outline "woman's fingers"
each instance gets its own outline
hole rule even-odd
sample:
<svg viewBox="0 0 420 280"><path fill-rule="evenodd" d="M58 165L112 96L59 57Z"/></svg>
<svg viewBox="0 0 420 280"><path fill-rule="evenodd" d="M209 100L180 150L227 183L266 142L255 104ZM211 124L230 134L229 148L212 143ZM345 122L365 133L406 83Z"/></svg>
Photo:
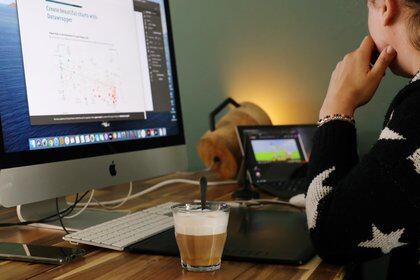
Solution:
<svg viewBox="0 0 420 280"><path fill-rule="evenodd" d="M359 52L360 52L364 60L368 63L370 62L372 54L375 49L375 44L371 36L366 36L362 42L359 48Z"/></svg>
<svg viewBox="0 0 420 280"><path fill-rule="evenodd" d="M390 46L389 46L383 50L375 64L371 70L369 74L376 82L380 82L389 66L393 61L395 58L397 54L394 48Z"/></svg>
<svg viewBox="0 0 420 280"><path fill-rule="evenodd" d="M385 72L388 67L396 57L396 51L391 47L386 48L380 55L372 69L368 68L372 55L376 48L373 40L370 36L366 36L360 46L357 50L346 55L342 61L338 63L332 75L329 86L326 98L320 113L321 118L328 114L352 114L359 107L369 102L374 95L383 77Z"/></svg>

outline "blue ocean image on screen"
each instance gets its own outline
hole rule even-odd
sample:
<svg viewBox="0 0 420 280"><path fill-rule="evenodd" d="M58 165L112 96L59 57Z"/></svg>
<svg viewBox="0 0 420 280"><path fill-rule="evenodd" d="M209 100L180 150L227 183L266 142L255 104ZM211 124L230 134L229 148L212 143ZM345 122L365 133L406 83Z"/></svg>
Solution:
<svg viewBox="0 0 420 280"><path fill-rule="evenodd" d="M119 131L161 127L166 127L169 135L177 135L179 131L177 123L171 121L172 117L171 113L148 113L147 117L147 121L113 122L111 127L105 128L98 123L68 124L37 126L31 126L29 116L26 92L25 81L17 15L17 9L4 4L14 1L5 2L4 0L0 0L0 107L2 127L2 133L5 152L9 153L25 151L29 150L29 146L28 139L33 138L106 132L113 131Z"/></svg>

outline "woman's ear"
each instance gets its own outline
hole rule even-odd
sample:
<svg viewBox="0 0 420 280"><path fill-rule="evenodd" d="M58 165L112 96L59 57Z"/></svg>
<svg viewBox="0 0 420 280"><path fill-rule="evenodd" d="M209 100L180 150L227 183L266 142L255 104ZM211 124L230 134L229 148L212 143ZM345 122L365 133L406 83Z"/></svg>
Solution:
<svg viewBox="0 0 420 280"><path fill-rule="evenodd" d="M388 26L393 24L396 19L397 18L400 11L399 2L399 0L383 0L380 8L384 26Z"/></svg>

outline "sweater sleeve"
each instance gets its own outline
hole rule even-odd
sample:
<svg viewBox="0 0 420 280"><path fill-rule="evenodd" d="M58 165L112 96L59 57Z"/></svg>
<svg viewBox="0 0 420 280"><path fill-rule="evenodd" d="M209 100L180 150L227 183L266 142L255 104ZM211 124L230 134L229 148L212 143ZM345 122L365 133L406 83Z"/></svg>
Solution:
<svg viewBox="0 0 420 280"><path fill-rule="evenodd" d="M321 126L316 133L308 173L310 184L306 199L306 210L312 241L320 256L328 262L339 263L369 260L391 252L394 248L417 244L419 235L420 202L420 103L409 99L395 109L392 118L382 132L379 139L370 152L359 161L357 154L356 129L352 124L342 121L334 121Z"/></svg>

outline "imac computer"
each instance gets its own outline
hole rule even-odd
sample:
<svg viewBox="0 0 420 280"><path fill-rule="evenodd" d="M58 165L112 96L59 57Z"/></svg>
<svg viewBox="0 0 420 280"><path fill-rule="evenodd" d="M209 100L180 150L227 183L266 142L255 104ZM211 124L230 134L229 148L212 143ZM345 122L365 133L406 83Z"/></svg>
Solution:
<svg viewBox="0 0 420 280"><path fill-rule="evenodd" d="M34 221L56 213L55 201L68 195L165 174L187 168L187 162L168 1L161 0L0 0L0 116L1 120L0 139L0 205L6 207L17 207L20 221ZM91 211L86 211L80 218L90 219L92 223L103 221L103 215L97 216Z"/></svg>

